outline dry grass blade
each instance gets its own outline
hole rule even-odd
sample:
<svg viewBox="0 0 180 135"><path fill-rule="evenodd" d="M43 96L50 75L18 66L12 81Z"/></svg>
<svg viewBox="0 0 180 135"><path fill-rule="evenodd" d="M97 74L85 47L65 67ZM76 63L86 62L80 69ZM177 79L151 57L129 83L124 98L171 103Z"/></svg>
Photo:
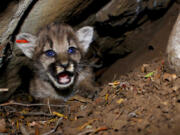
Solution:
<svg viewBox="0 0 180 135"><path fill-rule="evenodd" d="M84 131L78 134L79 135L84 135L97 131L94 129L90 129L85 131Z"/></svg>
<svg viewBox="0 0 180 135"><path fill-rule="evenodd" d="M59 118L57 122L55 128L54 126L54 130L53 128L52 130L48 132L43 134L44 135L50 135L55 132L56 132L57 128L59 127L60 123L63 118Z"/></svg>
<svg viewBox="0 0 180 135"><path fill-rule="evenodd" d="M30 135L27 130L23 124L20 124L20 130L23 135Z"/></svg>
<svg viewBox="0 0 180 135"><path fill-rule="evenodd" d="M45 116L49 117L56 116L52 114L48 114L43 112L31 112L29 113L20 113L21 115L26 116Z"/></svg>
<svg viewBox="0 0 180 135"><path fill-rule="evenodd" d="M77 128L80 130L84 129L86 126L92 123L96 120L98 119L94 119L90 120L81 126Z"/></svg>
<svg viewBox="0 0 180 135"><path fill-rule="evenodd" d="M28 107L41 106L47 106L47 104L28 104L20 103L12 101L6 103L0 104L0 107L14 105L23 106ZM60 107L58 108L64 107L68 107L68 105L59 105L49 104L49 106L54 107Z"/></svg>

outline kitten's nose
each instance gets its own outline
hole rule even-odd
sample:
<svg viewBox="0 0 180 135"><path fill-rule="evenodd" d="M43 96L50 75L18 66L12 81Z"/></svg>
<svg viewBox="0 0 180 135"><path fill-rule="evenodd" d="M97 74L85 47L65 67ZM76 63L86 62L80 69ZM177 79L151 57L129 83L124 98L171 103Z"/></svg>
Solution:
<svg viewBox="0 0 180 135"><path fill-rule="evenodd" d="M66 54L62 53L62 54L57 55L57 61L59 61L61 66L65 68L68 66L69 62L67 61L69 61L69 57L68 54Z"/></svg>
<svg viewBox="0 0 180 135"><path fill-rule="evenodd" d="M61 61L61 66L65 68L68 67L69 64L68 61Z"/></svg>

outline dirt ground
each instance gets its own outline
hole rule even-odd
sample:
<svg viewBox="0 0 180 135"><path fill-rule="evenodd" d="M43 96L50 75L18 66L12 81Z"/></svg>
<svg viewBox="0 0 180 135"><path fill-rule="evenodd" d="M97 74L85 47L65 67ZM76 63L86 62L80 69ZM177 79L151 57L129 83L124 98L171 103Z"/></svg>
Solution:
<svg viewBox="0 0 180 135"><path fill-rule="evenodd" d="M112 71L117 72L117 68L121 69L122 62L126 62L130 64L132 61L132 57L139 59L132 62L137 62L136 64L132 64L131 68L122 74L122 70L120 71L121 75L117 74L119 79L112 80L105 83L101 86L101 90L97 97L93 100L84 98L77 95L65 103L59 105L33 104L32 98L26 93L19 93L13 99L16 101L11 100L8 102L0 105L0 134L7 134L40 135L38 134L46 135L50 134L59 135L133 135L137 134L142 135L179 135L180 131L179 127L180 121L180 78L166 67L165 56L164 50L167 43L167 38L177 15L177 7L176 5L168 11L167 15L154 24L159 28L157 29L151 29L151 27L143 27L149 29L153 36L150 37L149 34L144 34L139 37L131 37L132 41L139 38L144 40L143 41L138 41L139 45L144 46L144 51L141 48L140 52L148 52L149 50L151 54L143 53L140 55L131 54L127 61L121 61L120 65L116 64L116 70ZM150 41L144 39L148 37L149 35ZM149 47L151 45L154 47ZM154 53L158 55L153 55Z"/></svg>
<svg viewBox="0 0 180 135"><path fill-rule="evenodd" d="M94 101L79 96L75 96L64 105L58 105L49 109L46 104L43 110L39 106L41 105L27 106L24 104L17 104L17 102L30 101L32 100L29 96L20 94L21 96L14 102L12 101L7 103L1 104L0 113L0 132L7 132L10 134L36 134L36 135L48 133L57 127L56 132L49 134L76 135L84 135L88 134L92 135L96 134L101 135L124 135L139 134L146 135L150 134L157 135L175 135L180 134L179 126L180 120L180 78L172 73L168 73L164 63L164 59L157 58L148 64L144 64L137 68L132 72L120 77L121 78L102 87L102 90Z"/></svg>

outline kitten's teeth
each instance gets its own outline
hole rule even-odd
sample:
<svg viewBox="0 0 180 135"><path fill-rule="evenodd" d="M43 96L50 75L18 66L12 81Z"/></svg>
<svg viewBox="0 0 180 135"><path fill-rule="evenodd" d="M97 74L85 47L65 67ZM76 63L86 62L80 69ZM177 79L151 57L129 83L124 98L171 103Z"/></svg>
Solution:
<svg viewBox="0 0 180 135"><path fill-rule="evenodd" d="M68 68L67 67L67 71L74 72L74 64L70 64Z"/></svg>
<svg viewBox="0 0 180 135"><path fill-rule="evenodd" d="M65 69L59 66L56 66L56 70L57 74L63 72L64 70Z"/></svg>

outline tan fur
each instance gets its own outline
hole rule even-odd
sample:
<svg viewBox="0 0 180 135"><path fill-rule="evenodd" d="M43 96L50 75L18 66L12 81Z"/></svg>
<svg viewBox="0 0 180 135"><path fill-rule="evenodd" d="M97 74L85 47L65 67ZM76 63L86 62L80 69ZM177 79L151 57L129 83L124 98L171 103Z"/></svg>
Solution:
<svg viewBox="0 0 180 135"><path fill-rule="evenodd" d="M94 91L95 89L92 82L93 75L89 66L84 61L84 57L85 53L82 48L81 44L78 39L74 30L70 26L63 24L50 24L45 28L40 31L37 36L36 45L33 56L32 55L32 60L29 60L29 64L27 64L33 72L32 77L30 81L30 88L29 88L31 95L37 99L43 100L48 98L54 100L58 99L67 100L71 96L78 91L81 93L88 93L89 96L89 91ZM72 84L68 85L64 85L62 86L58 84L54 75L55 75L64 71L70 72L74 73L71 79ZM12 94L19 85L21 80L17 72L18 72L19 68L17 68L16 75L12 76L14 82L16 82L16 87L13 88L13 91L9 83L13 81L8 76L9 80L6 80L9 88ZM44 53L48 50L53 50L57 53L55 57L49 57ZM72 54L68 54L67 51L69 47L76 47L76 53ZM81 94L86 95L87 94Z"/></svg>

